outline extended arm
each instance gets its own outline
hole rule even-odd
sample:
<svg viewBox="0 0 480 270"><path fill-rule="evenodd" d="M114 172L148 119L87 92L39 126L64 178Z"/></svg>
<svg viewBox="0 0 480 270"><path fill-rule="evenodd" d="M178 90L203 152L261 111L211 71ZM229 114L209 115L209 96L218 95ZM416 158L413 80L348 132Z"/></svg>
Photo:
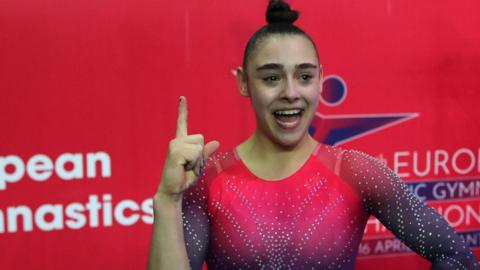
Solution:
<svg viewBox="0 0 480 270"><path fill-rule="evenodd" d="M187 253L185 246L182 217L181 204L181 200L176 202L168 199L169 198L156 195L153 200L154 204L154 219L152 240L150 249L148 269L150 270L159 269L190 269Z"/></svg>
<svg viewBox="0 0 480 270"><path fill-rule="evenodd" d="M161 182L154 197L154 216L153 233L148 263L148 268L152 270L171 269L190 269L190 263L189 258L198 258L191 261L193 269L200 269L203 262L203 255L199 256L193 255L190 245L194 240L190 232L201 233L195 226L191 226L196 222L203 225L204 220L195 219L198 215L206 217L204 206L199 208L196 204L186 203L192 199L186 194L199 187L195 184L201 173L201 168L204 162L218 147L219 143L215 141L204 144L203 135L187 135L187 107L186 100L183 96L180 100L176 137L170 142L168 155L164 165ZM201 239L208 239L208 234L204 234ZM184 234L184 221L186 230Z"/></svg>
<svg viewBox="0 0 480 270"><path fill-rule="evenodd" d="M391 231L411 249L432 262L432 269L477 269L478 265L475 257L471 251L443 218L430 207L426 205L411 193L399 177L382 162L363 153L355 151L345 151L341 171L343 177L347 178L359 192L367 211L376 217Z"/></svg>
<svg viewBox="0 0 480 270"><path fill-rule="evenodd" d="M184 197L180 202L174 202L156 195L154 198L154 225L153 234L150 252L149 269L188 269L201 270L206 256L210 232L209 227L209 222L206 205L207 205L205 179L201 177L196 186L185 192Z"/></svg>

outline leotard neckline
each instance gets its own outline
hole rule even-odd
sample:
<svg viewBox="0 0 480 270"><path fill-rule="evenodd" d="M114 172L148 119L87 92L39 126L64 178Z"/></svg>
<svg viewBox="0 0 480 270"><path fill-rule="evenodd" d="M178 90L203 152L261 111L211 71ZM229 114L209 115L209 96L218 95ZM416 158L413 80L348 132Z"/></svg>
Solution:
<svg viewBox="0 0 480 270"><path fill-rule="evenodd" d="M240 157L237 151L237 147L233 148L233 154L235 158L239 163L243 171L245 171L250 177L252 179L263 182L268 183L276 184L277 183L282 183L294 181L299 178L294 176L302 173L305 169L309 167L309 165L314 159L317 155L321 147L321 143L317 143L314 149L311 153L306 161L296 170L291 174L285 177L278 179L273 180L271 179L266 179L258 176L249 169Z"/></svg>

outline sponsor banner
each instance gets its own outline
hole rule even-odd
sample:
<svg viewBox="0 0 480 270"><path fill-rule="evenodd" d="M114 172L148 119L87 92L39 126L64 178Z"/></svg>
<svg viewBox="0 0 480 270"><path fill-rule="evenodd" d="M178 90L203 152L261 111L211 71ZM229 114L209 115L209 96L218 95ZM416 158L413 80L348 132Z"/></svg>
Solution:
<svg viewBox="0 0 480 270"><path fill-rule="evenodd" d="M403 254L411 253L413 251L403 243L398 238L392 237L387 237L383 238L375 238L363 240L359 248L358 257L381 256L387 256ZM473 231L467 231L458 233L463 240L472 248L476 248L480 247L480 231L477 230Z"/></svg>
<svg viewBox="0 0 480 270"><path fill-rule="evenodd" d="M457 232L461 232L465 230L471 230L476 228L480 228L480 200L477 199L473 201L469 200L465 201L445 202L429 203L428 205L432 207L436 212L443 216L446 220ZM368 238L373 237L385 237L393 234L375 218L371 217L368 221L365 229L365 233L364 237Z"/></svg>

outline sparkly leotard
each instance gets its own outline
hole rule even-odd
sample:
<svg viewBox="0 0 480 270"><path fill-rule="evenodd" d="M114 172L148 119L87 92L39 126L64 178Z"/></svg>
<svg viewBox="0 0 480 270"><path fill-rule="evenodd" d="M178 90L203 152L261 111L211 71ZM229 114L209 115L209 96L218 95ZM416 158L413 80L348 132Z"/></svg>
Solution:
<svg viewBox="0 0 480 270"><path fill-rule="evenodd" d="M209 269L354 269L356 255L368 217L373 214L389 229L412 249L432 262L432 269L477 269L476 259L464 243L438 214L418 200L406 187L398 177L380 161L360 152L319 145L301 168L291 176L278 181L267 181L254 176L238 157L235 151L217 154L211 158L196 185L186 192L183 202L184 235L191 268L200 270L205 260Z"/></svg>

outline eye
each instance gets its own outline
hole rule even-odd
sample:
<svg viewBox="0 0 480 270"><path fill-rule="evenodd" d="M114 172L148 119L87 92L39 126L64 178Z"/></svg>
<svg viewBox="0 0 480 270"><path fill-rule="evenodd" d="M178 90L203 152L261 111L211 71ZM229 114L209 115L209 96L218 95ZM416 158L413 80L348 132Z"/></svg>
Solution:
<svg viewBox="0 0 480 270"><path fill-rule="evenodd" d="M299 77L300 80L303 81L308 81L312 79L313 77L312 75L308 74L301 74Z"/></svg>
<svg viewBox="0 0 480 270"><path fill-rule="evenodd" d="M271 76L264 77L263 80L263 81L268 82L273 82L278 81L280 80L280 76L275 75L271 75Z"/></svg>

